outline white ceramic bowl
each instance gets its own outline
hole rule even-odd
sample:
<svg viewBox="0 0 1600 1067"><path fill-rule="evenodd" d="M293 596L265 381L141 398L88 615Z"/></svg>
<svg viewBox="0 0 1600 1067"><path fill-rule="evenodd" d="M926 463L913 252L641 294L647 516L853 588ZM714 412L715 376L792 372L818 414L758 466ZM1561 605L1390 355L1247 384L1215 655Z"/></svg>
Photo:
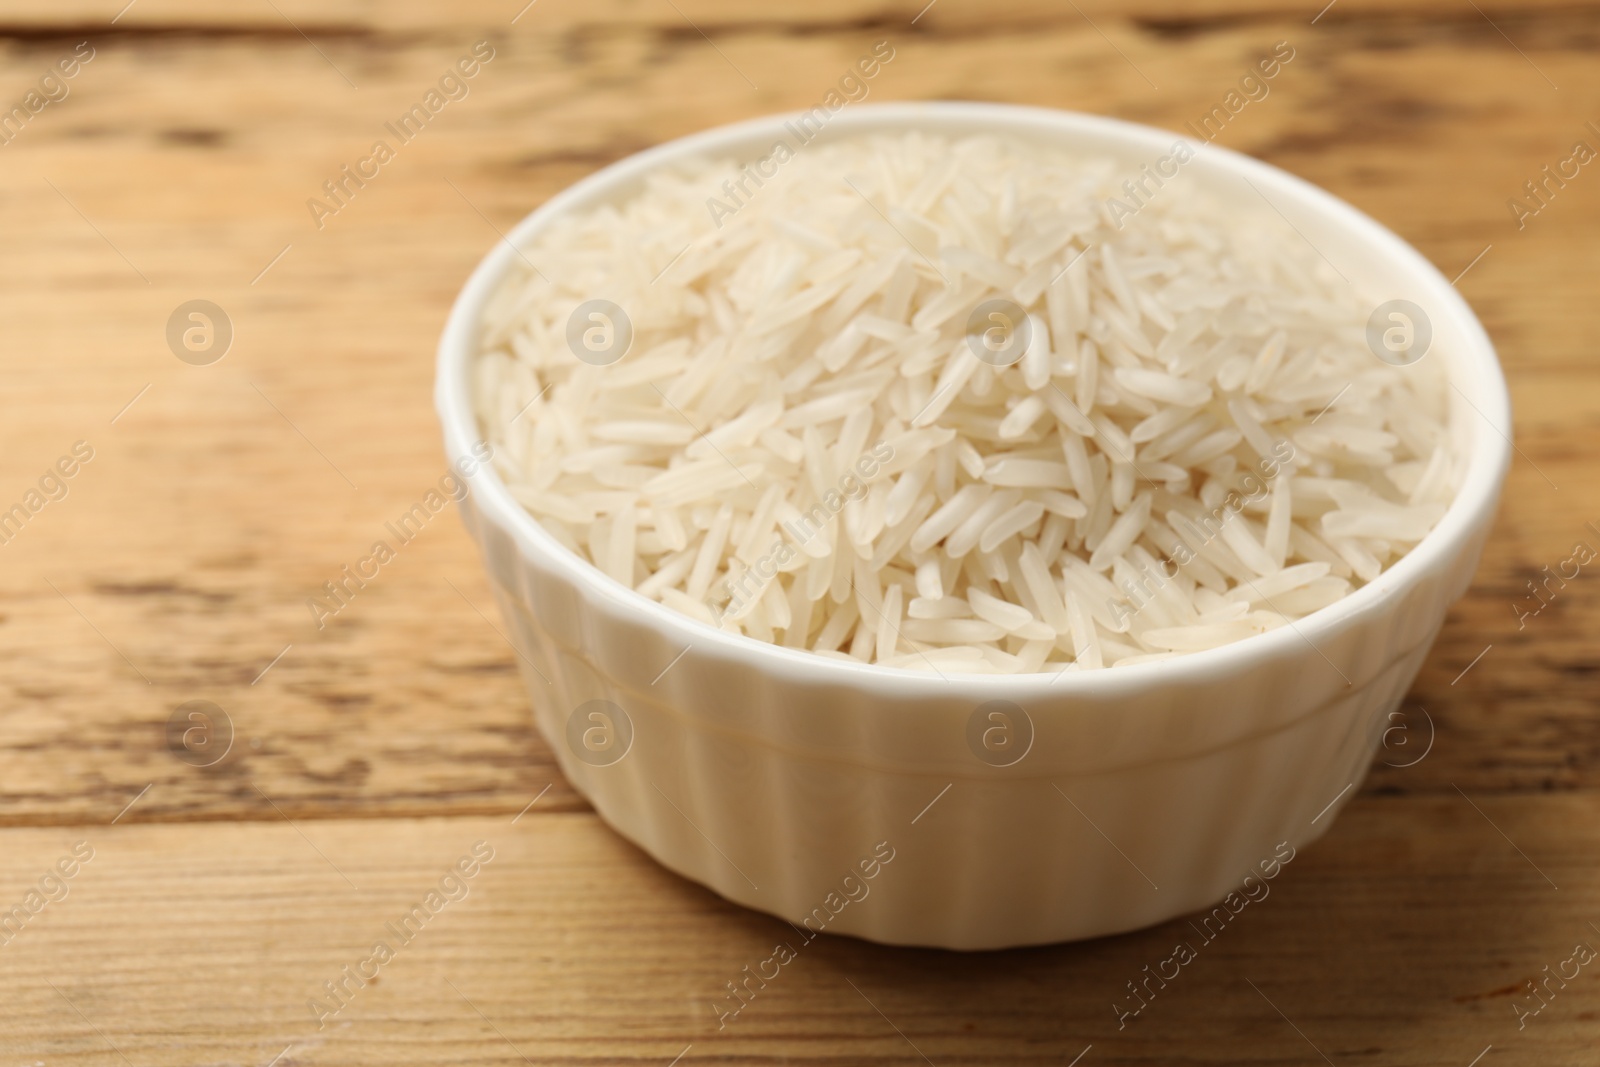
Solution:
<svg viewBox="0 0 1600 1067"><path fill-rule="evenodd" d="M1437 529L1375 581L1293 626L1181 658L1071 675L941 676L837 661L720 632L634 593L562 547L515 501L491 469L478 471L462 508L521 657L537 720L570 779L609 824L666 866L732 900L800 924L887 943L977 949L1081 939L1144 926L1215 903L1283 842L1299 847L1324 832L1365 773L1386 722L1419 670L1450 605L1467 588L1491 523L1510 454L1509 396L1490 341L1464 300L1418 252L1364 214L1292 175L1221 148L1206 146L1180 178L1250 202L1264 197L1373 301L1403 296L1426 308L1435 333L1430 359L1447 361L1455 437L1471 455L1463 486ZM1168 153L1178 136L1166 131L1067 112L989 104L916 103L846 108L823 136L915 129L946 134L1003 133L1115 158L1131 171ZM609 166L548 201L510 233L509 244L527 244L559 214L629 197L650 170L695 154L754 159L766 154L788 116L773 116L672 141ZM481 309L517 253L502 242L481 262L456 302L439 346L436 400L450 461L464 460L479 435L468 389ZM968 742L977 708L996 699L1016 704L1014 744L1033 737L1025 757L1005 768L988 765ZM590 718L597 699L621 708L625 717Z"/></svg>

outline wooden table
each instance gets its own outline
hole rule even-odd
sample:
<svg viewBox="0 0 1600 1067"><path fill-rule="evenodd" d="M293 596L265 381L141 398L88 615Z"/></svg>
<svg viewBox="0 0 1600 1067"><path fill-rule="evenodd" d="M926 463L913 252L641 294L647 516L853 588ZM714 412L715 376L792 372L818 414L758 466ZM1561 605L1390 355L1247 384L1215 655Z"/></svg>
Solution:
<svg viewBox="0 0 1600 1067"><path fill-rule="evenodd" d="M480 0L451 4L192 0L58 0L4 4L1 100L15 102L85 40L94 55L0 152L5 390L0 510L19 502L81 440L93 453L0 551L0 912L25 909L0 948L0 1047L8 1064L699 1063L1539 1064L1597 1062L1600 961L1536 1000L1526 988L1600 937L1600 721L1595 714L1600 578L1585 570L1519 625L1529 580L1600 538L1595 476L1600 174L1586 166L1520 227L1506 202L1583 139L1600 148L1600 10L1556 0L1337 0L1218 0L991 4L960 0L765 5L729 0ZM1075 108L1178 128L1220 101L1253 59L1288 40L1296 57L1218 140L1319 182L1398 230L1460 284L1500 346L1516 405L1519 453L1474 589L1452 614L1381 760L1332 830L1124 1029L1111 1005L1188 930L1183 921L1094 943L979 955L897 950L828 937L721 1031L711 1002L789 930L666 873L604 827L561 777L537 732L474 551L453 515L437 519L321 630L305 603L444 474L430 398L433 344L454 291L498 234L562 186L632 151L711 125L813 103L877 39L896 48L871 99L971 98ZM318 229L307 204L480 39L495 56L431 124ZM343 974L478 841L494 851L467 889L361 988ZM165 334L175 308L197 298L222 307L235 334L225 359L199 366L175 358ZM225 758L176 758L167 722L189 700L217 704L234 734ZM348 1005L321 1021L307 1004L345 981Z"/></svg>

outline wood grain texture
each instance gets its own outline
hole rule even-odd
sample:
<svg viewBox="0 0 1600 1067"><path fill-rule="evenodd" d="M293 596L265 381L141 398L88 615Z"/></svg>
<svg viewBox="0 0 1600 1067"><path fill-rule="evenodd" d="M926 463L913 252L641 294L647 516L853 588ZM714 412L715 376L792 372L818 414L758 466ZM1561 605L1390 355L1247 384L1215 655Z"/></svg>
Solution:
<svg viewBox="0 0 1600 1067"><path fill-rule="evenodd" d="M73 840L92 839L98 856L0 955L0 1050L25 1062L149 1062L285 1062L650 1062L773 1062L1064 1063L1093 1043L1084 1063L1317 1062L1446 1063L1575 1062L1592 1052L1600 990L1589 968L1519 1033L1509 989L1562 960L1600 914L1594 840L1600 781L1600 577L1586 572L1519 628L1527 583L1600 526L1600 373L1593 358L1600 176L1587 168L1520 230L1505 203L1600 119L1600 12L1593 4L1342 0L1330 8L1277 0L873 3L621 0L386 4L138 1L65 0L49 5L0 4L0 102L16 100L80 40L96 49L70 89L0 149L1 511L81 439L95 456L0 552L0 903L9 908ZM1519 451L1476 583L1451 616L1408 702L1408 716L1346 814L1178 985L1120 1033L1109 1005L1127 981L1168 953L1179 924L1082 946L966 957L821 941L721 1034L708 1001L786 929L664 874L598 824L539 738L474 552L453 514L441 514L322 630L304 604L444 474L430 398L433 344L456 288L498 234L561 187L637 149L723 122L814 104L856 55L880 38L897 48L871 99L979 99L1076 108L1178 129L1219 100L1254 57L1287 39L1297 57L1218 140L1326 186L1397 230L1458 281L1496 340L1512 387ZM316 1032L303 1001L476 838L500 849L480 884L327 1030ZM480 38L497 54L458 100L319 231L305 202ZM176 361L163 338L173 308L196 297L224 306L236 330L227 358L203 368ZM174 759L164 729L176 706L200 698L222 706L237 732L228 757L207 768Z"/></svg>
<svg viewBox="0 0 1600 1067"><path fill-rule="evenodd" d="M66 827L4 830L8 861L0 901L14 901L79 840L95 855L0 951L8 1007L0 1038L14 1059L64 1064L135 1063L266 1063L287 1048L282 1064L664 1064L691 1063L1066 1064L1092 1044L1083 1064L1253 1064L1356 1063L1466 1064L1489 1044L1503 1063L1588 1063L1600 997L1600 961L1585 968L1520 1029L1512 1003L1534 1000L1522 985L1570 956L1576 941L1594 942L1600 800L1593 795L1488 799L1483 809L1561 888L1555 889L1460 797L1360 798L1325 840L1294 857L1259 899L1206 941L1185 918L1114 939L1024 951L966 954L891 949L827 935L807 944L785 923L738 908L665 872L583 814L491 818L326 820L310 823ZM478 841L494 854L449 902L401 941L392 929ZM1121 1027L1112 1003L1136 1004L1126 988L1185 942L1197 956ZM783 943L796 956L730 1017L727 987ZM382 940L394 955L364 987L347 979ZM324 988L345 980L342 1001ZM898 847L917 848L914 827Z"/></svg>

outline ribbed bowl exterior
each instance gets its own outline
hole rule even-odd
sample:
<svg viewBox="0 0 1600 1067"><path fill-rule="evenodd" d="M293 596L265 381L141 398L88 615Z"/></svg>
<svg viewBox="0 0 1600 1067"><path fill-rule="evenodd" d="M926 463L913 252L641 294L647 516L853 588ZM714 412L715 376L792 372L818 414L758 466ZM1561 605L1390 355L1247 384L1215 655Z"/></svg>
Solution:
<svg viewBox="0 0 1600 1067"><path fill-rule="evenodd" d="M840 663L716 632L625 589L561 547L523 511L489 467L475 473L461 506L521 660L537 721L568 777L610 825L673 871L799 927L898 944L977 950L1085 938L1134 929L1215 904L1251 871L1324 833L1357 785L1453 603L1467 588L1490 527L1511 451L1509 399L1490 340L1452 286L1407 244L1346 204L1281 171L1210 146L1186 170L1215 190L1268 198L1321 253L1379 293L1403 295L1426 306L1451 382L1451 432L1468 459L1459 496L1435 531L1374 582L1296 624L1219 649L1132 667L1048 677L943 676ZM692 152L735 155L767 147L786 116L776 116L663 145L599 172L540 207L483 261L458 300L440 345L437 402L451 461L467 456L479 433L467 388L480 308L521 244L561 212L626 195L651 168ZM856 107L834 120L837 132L915 128L954 133L995 130L1048 139L1132 163L1167 149L1175 135L1112 120L1003 105L917 104ZM997 768L979 743L987 701L1006 700L1020 758ZM586 723L604 721L616 742L600 759L579 740Z"/></svg>
<svg viewBox="0 0 1600 1067"><path fill-rule="evenodd" d="M985 698L983 678L954 678L896 699L819 679L780 681L748 662L700 653L618 615L520 551L512 534L486 521L468 499L462 509L485 560L523 666L537 720L568 777L610 825L669 868L739 903L808 927L894 944L981 949L1087 938L1146 926L1215 903L1282 844L1300 847L1324 831L1354 790L1442 623L1476 565L1481 535L1390 603L1332 635L1258 661L1249 672L1181 688L1157 686L1137 698L1047 694L1023 707L1034 727L1033 747L1013 767L990 768L968 747L968 721ZM592 700L611 701L632 723L632 743L620 760L601 767L579 759L567 733L571 713ZM883 842L895 857L868 881L857 867ZM853 871L867 893L853 901L840 884Z"/></svg>

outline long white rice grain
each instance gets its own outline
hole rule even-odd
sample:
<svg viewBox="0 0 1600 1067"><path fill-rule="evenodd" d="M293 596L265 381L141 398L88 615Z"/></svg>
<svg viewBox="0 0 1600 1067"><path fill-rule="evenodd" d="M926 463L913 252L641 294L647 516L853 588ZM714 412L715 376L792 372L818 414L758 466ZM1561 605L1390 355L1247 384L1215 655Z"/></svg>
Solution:
<svg viewBox="0 0 1600 1067"><path fill-rule="evenodd" d="M923 552L945 538L961 523L967 520L992 492L988 486L980 484L971 484L964 487L929 516L911 537L909 545L913 552Z"/></svg>
<svg viewBox="0 0 1600 1067"><path fill-rule="evenodd" d="M1144 532L1149 520L1153 498L1145 492L1118 517L1094 550L1088 564L1093 570L1101 571L1110 566L1112 560L1122 555Z"/></svg>

